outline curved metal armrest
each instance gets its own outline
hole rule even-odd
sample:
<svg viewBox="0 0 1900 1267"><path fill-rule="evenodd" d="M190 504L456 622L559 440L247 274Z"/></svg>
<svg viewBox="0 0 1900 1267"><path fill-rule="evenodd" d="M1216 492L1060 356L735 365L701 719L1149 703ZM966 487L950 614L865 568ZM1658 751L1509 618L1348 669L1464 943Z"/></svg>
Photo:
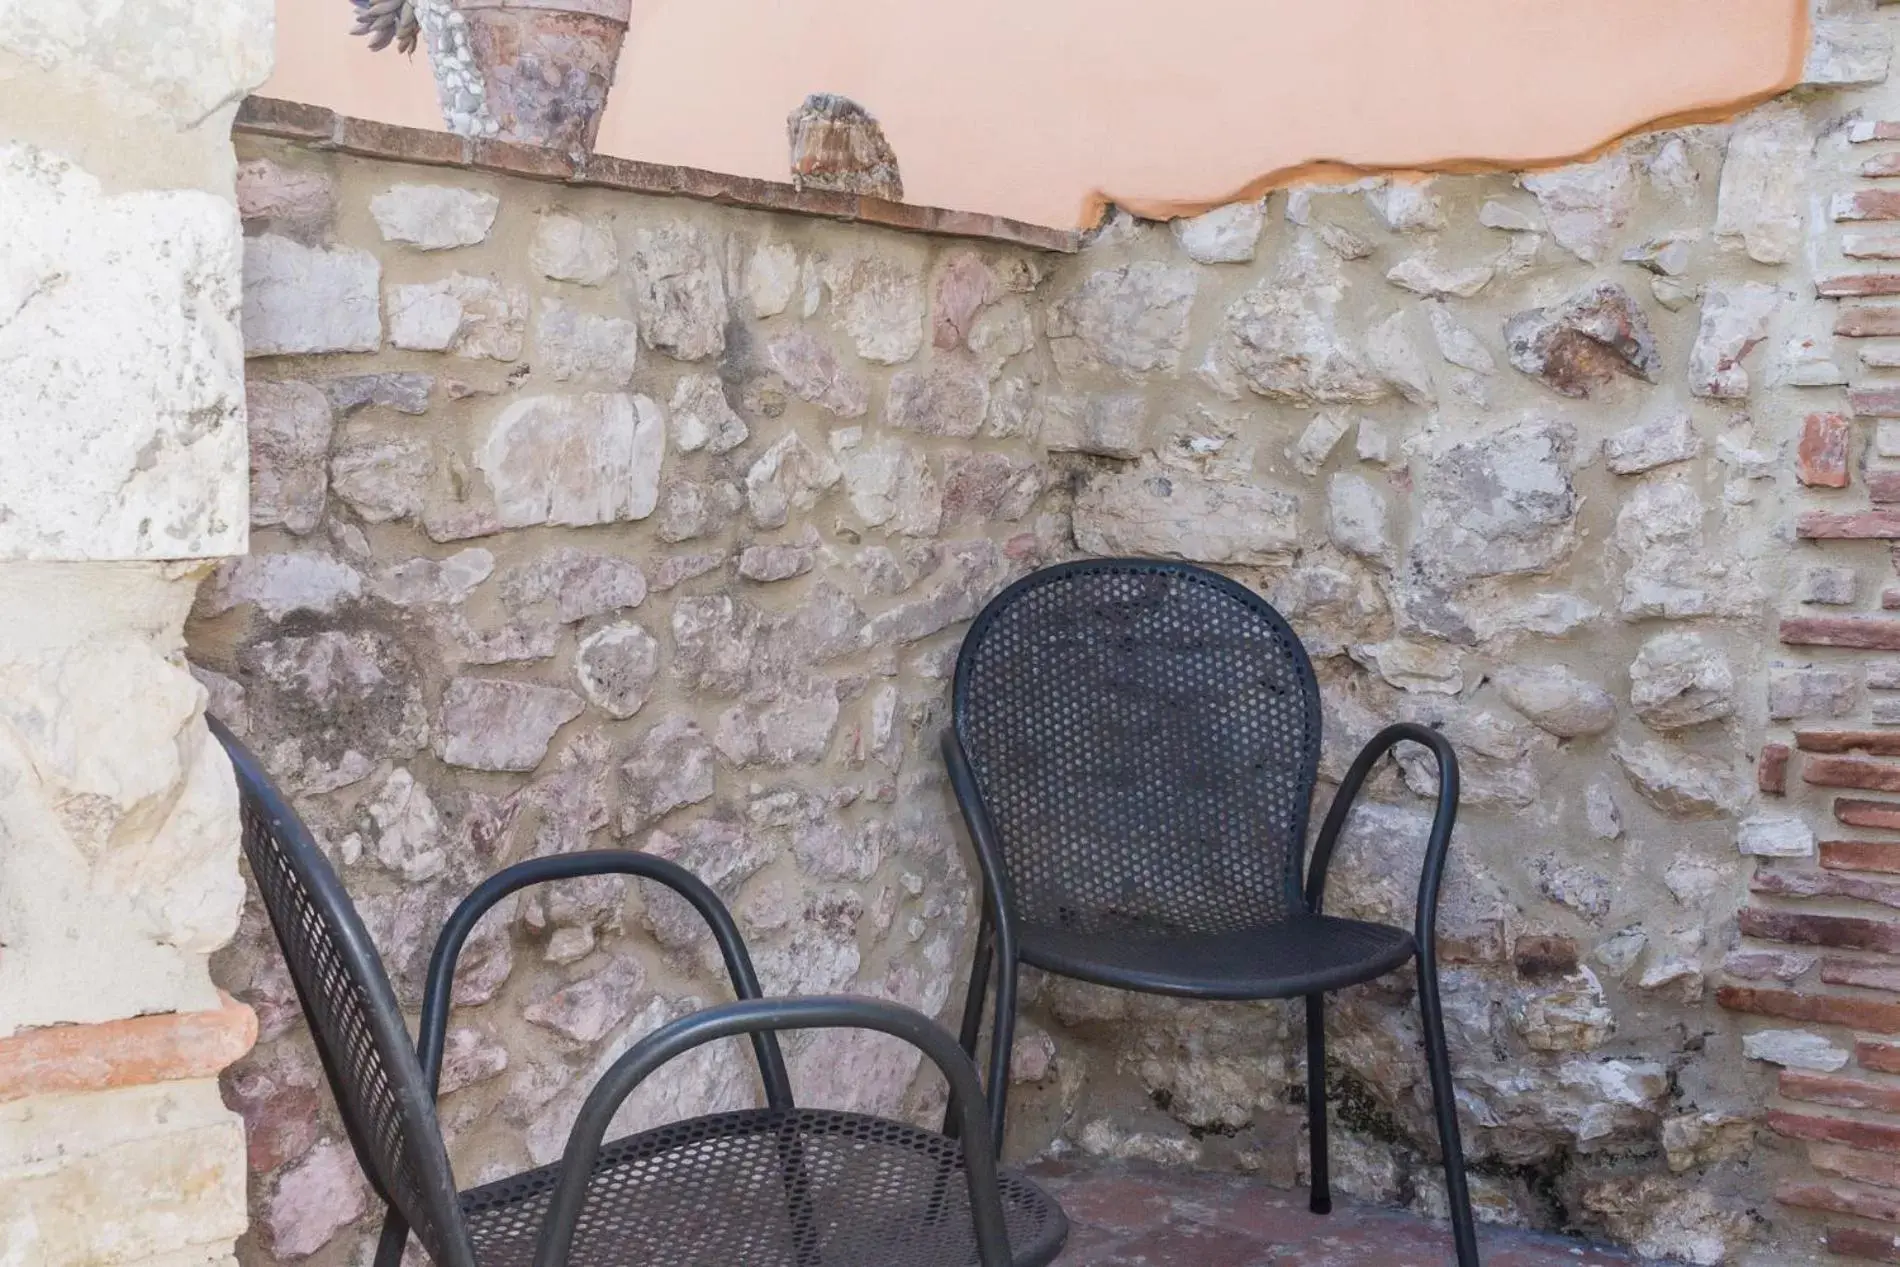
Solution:
<svg viewBox="0 0 1900 1267"><path fill-rule="evenodd" d="M1415 934L1423 957L1433 953L1438 893L1459 802L1459 770L1451 743L1440 732L1416 723L1398 723L1385 728L1369 742L1354 761L1340 785L1318 837L1306 876L1305 897L1308 908L1316 914L1321 911L1328 870L1336 843L1352 807L1377 761L1402 741L1413 741L1434 751L1439 769L1439 796L1421 873Z"/></svg>
<svg viewBox="0 0 1900 1267"><path fill-rule="evenodd" d="M951 1101L959 1106L967 1181L981 1262L1007 1266L1010 1257L993 1150L976 1071L953 1037L920 1013L883 1001L857 997L833 996L742 1001L701 1010L654 1031L614 1063L586 1099L565 1148L559 1180L538 1243L535 1267L565 1267L605 1132L626 1097L664 1064L708 1042L727 1037L789 1029L853 1028L879 1031L910 1043L935 1062L951 1084Z"/></svg>
<svg viewBox="0 0 1900 1267"><path fill-rule="evenodd" d="M1013 899L1011 895L1000 842L990 821L974 771L954 726L943 733L941 744L953 791L969 832L982 875L985 903L993 913L1001 933L1013 944L1014 928Z"/></svg>
<svg viewBox="0 0 1900 1267"><path fill-rule="evenodd" d="M484 881L452 912L438 939L429 964L417 1051L431 1094L437 1093L456 965L466 940L483 915L508 895L530 886L567 879L620 873L661 883L688 901L708 923L722 954L735 993L740 1000L757 1000L764 996L737 925L716 893L689 871L665 859L630 850L603 850L571 853L533 859L511 866ZM787 1070L776 1039L767 1032L754 1037L754 1046L770 1105L788 1109L793 1102Z"/></svg>

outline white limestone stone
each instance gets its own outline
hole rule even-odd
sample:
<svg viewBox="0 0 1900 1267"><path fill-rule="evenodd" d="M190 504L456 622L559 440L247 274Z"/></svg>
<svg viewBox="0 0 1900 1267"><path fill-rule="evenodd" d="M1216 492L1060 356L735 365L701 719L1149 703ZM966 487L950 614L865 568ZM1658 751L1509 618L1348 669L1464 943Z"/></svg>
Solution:
<svg viewBox="0 0 1900 1267"><path fill-rule="evenodd" d="M704 449L713 454L725 453L743 444L750 434L747 424L731 407L720 379L715 375L684 375L678 383L670 405L673 442L678 452L689 453Z"/></svg>
<svg viewBox="0 0 1900 1267"><path fill-rule="evenodd" d="M255 526L281 525L299 536L313 531L322 518L327 494L327 460L333 429L333 409L322 391L305 382L252 379L246 389L251 447L251 523Z"/></svg>
<svg viewBox="0 0 1900 1267"><path fill-rule="evenodd" d="M214 1078L117 1088L97 1093L35 1096L0 1104L0 1248L23 1263L229 1263L230 1245L247 1227L244 1122L224 1105Z"/></svg>
<svg viewBox="0 0 1900 1267"><path fill-rule="evenodd" d="M681 221L638 229L634 236L631 260L632 289L641 336L648 347L683 361L695 361L718 355L725 350L725 327L728 318L722 247L704 230Z"/></svg>
<svg viewBox="0 0 1900 1267"><path fill-rule="evenodd" d="M1802 819L1783 815L1757 815L1744 820L1739 826L1736 839L1738 850L1745 855L1764 857L1812 857L1815 851L1815 835Z"/></svg>
<svg viewBox="0 0 1900 1267"><path fill-rule="evenodd" d="M1199 271L1152 262L1141 262L1089 274L1075 291L1050 307L1047 331L1058 368L1067 374L1108 367L1133 375L1175 370L1187 343L1189 319L1200 282Z"/></svg>
<svg viewBox="0 0 1900 1267"><path fill-rule="evenodd" d="M1184 253L1201 264L1241 263L1253 261L1265 221L1265 200L1256 200L1222 206L1198 216L1179 218L1172 222L1172 230Z"/></svg>
<svg viewBox="0 0 1900 1267"><path fill-rule="evenodd" d="M1427 309L1436 341L1443 359L1449 363L1482 375L1495 374L1497 367L1495 358L1475 333L1459 323L1444 304L1430 304Z"/></svg>
<svg viewBox="0 0 1900 1267"><path fill-rule="evenodd" d="M47 4L24 0L0 0L0 48L46 70L58 70L119 111L162 121L169 132L195 128L221 108L234 104L267 79L272 67L273 9L257 0L211 3L200 0L147 0L132 9L116 4Z"/></svg>
<svg viewBox="0 0 1900 1267"><path fill-rule="evenodd" d="M540 305L536 334L538 356L537 368L544 366L557 382L574 380L596 386L625 387L631 382L637 364L638 338L634 322L623 318L592 313L556 298L544 298Z"/></svg>
<svg viewBox="0 0 1900 1267"><path fill-rule="evenodd" d="M1223 483L1178 472L1139 471L1095 474L1077 495L1074 515L1076 541L1085 551L1105 555L1155 555L1211 563L1261 564L1287 561L1297 547L1299 499L1291 494L1258 486Z"/></svg>
<svg viewBox="0 0 1900 1267"><path fill-rule="evenodd" d="M620 720L634 715L646 703L659 667L659 643L641 625L630 622L603 627L582 640L576 654L576 672L583 695L610 716Z"/></svg>
<svg viewBox="0 0 1900 1267"><path fill-rule="evenodd" d="M284 237L269 234L243 240L243 339L247 357L376 351L381 345L383 330L378 289L382 267L370 253L345 247L309 247Z"/></svg>
<svg viewBox="0 0 1900 1267"><path fill-rule="evenodd" d="M468 359L516 360L522 355L528 310L526 291L489 278L458 273L442 281L392 286L388 293L390 343L401 349L419 351L447 351Z"/></svg>
<svg viewBox="0 0 1900 1267"><path fill-rule="evenodd" d="M1745 1057L1787 1067L1822 1072L1834 1072L1844 1067L1850 1058L1849 1052L1822 1035L1806 1031L1781 1029L1757 1031L1746 1035L1742 1042Z"/></svg>
<svg viewBox="0 0 1900 1267"><path fill-rule="evenodd" d="M1620 475L1638 474L1665 465L1692 459L1701 452L1701 443L1688 409L1672 409L1611 435L1605 440L1603 449L1609 470Z"/></svg>
<svg viewBox="0 0 1900 1267"><path fill-rule="evenodd" d="M611 229L607 224L560 212L549 212L540 217L529 250L529 261L547 278L588 286L599 286L613 277L618 270L618 252Z"/></svg>
<svg viewBox="0 0 1900 1267"><path fill-rule="evenodd" d="M1803 110L1796 103L1780 101L1759 107L1739 120L1729 139L1722 174L1714 231L1717 241L1741 246L1752 260L1766 264L1785 264L1796 258L1802 242L1806 204L1805 185L1814 142Z"/></svg>
<svg viewBox="0 0 1900 1267"><path fill-rule="evenodd" d="M200 610L213 617L241 605L255 605L268 619L279 620L294 612L330 613L343 603L361 596L363 580L355 568L329 555L312 550L243 556L223 562L206 590Z"/></svg>
<svg viewBox="0 0 1900 1267"><path fill-rule="evenodd" d="M1433 256L1410 256L1389 269L1385 278L1394 285L1430 298L1472 298L1484 289L1494 277L1494 270L1485 264L1460 267L1444 265Z"/></svg>
<svg viewBox="0 0 1900 1267"><path fill-rule="evenodd" d="M443 700L436 738L436 754L447 764L478 770L526 772L540 764L556 731L584 711L581 697L566 689L524 682L458 676L449 683Z"/></svg>
<svg viewBox="0 0 1900 1267"><path fill-rule="evenodd" d="M186 190L105 194L96 178L63 159L29 146L0 144L0 200L7 226L0 258L0 443L12 457L0 464L0 559L142 559L193 557L242 552L248 527L243 369L238 331L237 216L228 201Z"/></svg>
<svg viewBox="0 0 1900 1267"><path fill-rule="evenodd" d="M1690 389L1697 396L1731 399L1747 398L1750 388L1750 373L1743 362L1767 336L1769 322L1788 297L1778 287L1758 281L1709 286L1704 294L1699 331L1689 361Z"/></svg>
<svg viewBox="0 0 1900 1267"><path fill-rule="evenodd" d="M1540 727L1563 739L1603 733L1614 724L1616 711L1612 697L1602 687L1561 666L1505 666L1493 676L1506 701Z"/></svg>
<svg viewBox="0 0 1900 1267"><path fill-rule="evenodd" d="M409 245L426 252L477 245L486 240L498 215L501 201L494 194L460 187L404 183L395 185L370 199L370 212L385 241Z"/></svg>
<svg viewBox="0 0 1900 1267"><path fill-rule="evenodd" d="M800 275L800 261L796 248L787 243L770 243L760 247L748 261L745 278L746 296L753 316L762 319L779 315L789 307L798 287Z"/></svg>
<svg viewBox="0 0 1900 1267"><path fill-rule="evenodd" d="M1444 228L1445 218L1434 190L1437 182L1427 179L1416 181L1389 180L1380 182L1366 192L1366 199L1387 226L1395 232L1424 232Z"/></svg>
<svg viewBox="0 0 1900 1267"><path fill-rule="evenodd" d="M1437 401L1436 389L1424 355L1410 326L1410 314L1402 308L1373 325L1366 335L1366 351L1369 365L1409 403L1429 406Z"/></svg>
<svg viewBox="0 0 1900 1267"><path fill-rule="evenodd" d="M1635 209L1637 190L1634 174L1626 152L1619 147L1600 159L1523 176L1519 182L1537 198L1557 242L1586 262L1595 263L1603 259L1614 237Z"/></svg>
<svg viewBox="0 0 1900 1267"><path fill-rule="evenodd" d="M590 393L575 397L530 396L513 403L496 418L476 456L476 464L489 483L501 525L511 527L546 524L580 526L646 518L656 509L665 447L665 417L658 405L644 396Z"/></svg>
<svg viewBox="0 0 1900 1267"><path fill-rule="evenodd" d="M1804 84L1822 86L1850 86L1879 84L1887 79L1892 55L1892 34L1886 22L1826 18L1813 23L1812 38L1802 80Z"/></svg>
<svg viewBox="0 0 1900 1267"><path fill-rule="evenodd" d="M204 1010L219 1006L203 959L234 933L245 889L237 869L238 816L230 765L199 719L205 691L176 659L196 579L161 566L19 563L0 570L0 606L17 613L0 638L0 732L12 738L0 747L0 819L12 833L31 829L39 848L0 848L0 929L8 950L0 959L0 1035L22 1027L112 1020L155 1010Z"/></svg>
<svg viewBox="0 0 1900 1267"><path fill-rule="evenodd" d="M1345 552L1376 561L1390 561L1393 551L1385 495L1372 481L1354 473L1342 473L1333 476L1328 486L1327 531L1332 542Z"/></svg>

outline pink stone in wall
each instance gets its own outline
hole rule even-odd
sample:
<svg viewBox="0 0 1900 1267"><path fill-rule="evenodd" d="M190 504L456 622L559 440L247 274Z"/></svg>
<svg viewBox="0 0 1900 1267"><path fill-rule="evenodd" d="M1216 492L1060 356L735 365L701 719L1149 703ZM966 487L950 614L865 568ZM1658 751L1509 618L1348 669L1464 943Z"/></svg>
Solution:
<svg viewBox="0 0 1900 1267"><path fill-rule="evenodd" d="M322 1100L316 1073L287 1060L233 1074L227 1082L228 1099L244 1119L249 1163L253 1173L266 1175L307 1154L317 1141Z"/></svg>
<svg viewBox="0 0 1900 1267"><path fill-rule="evenodd" d="M333 221L337 196L335 182L327 173L310 169L290 167L262 158L240 163L236 176L236 192L240 215L246 226L273 229L299 238L312 239L326 232Z"/></svg>
<svg viewBox="0 0 1900 1267"><path fill-rule="evenodd" d="M1815 413L1805 419L1797 451L1797 474L1802 484L1812 487L1845 488L1849 481L1849 443L1851 436L1851 422L1842 415L1833 413Z"/></svg>
<svg viewBox="0 0 1900 1267"><path fill-rule="evenodd" d="M990 269L976 254L967 251L956 254L943 269L938 279L932 318L933 345L947 351L966 343L976 315L984 306L997 298L997 282Z"/></svg>
<svg viewBox="0 0 1900 1267"><path fill-rule="evenodd" d="M282 1260L309 1257L331 1242L340 1231L363 1216L367 1207L364 1184L353 1153L347 1145L328 1139L311 1150L301 1163L283 1174L270 1198L263 1218L275 1256Z"/></svg>

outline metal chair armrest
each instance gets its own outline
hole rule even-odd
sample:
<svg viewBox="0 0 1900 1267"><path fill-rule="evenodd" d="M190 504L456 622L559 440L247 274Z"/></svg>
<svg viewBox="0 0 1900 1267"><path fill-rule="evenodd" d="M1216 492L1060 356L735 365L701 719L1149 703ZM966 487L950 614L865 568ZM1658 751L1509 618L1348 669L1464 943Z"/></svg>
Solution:
<svg viewBox="0 0 1900 1267"><path fill-rule="evenodd" d="M1440 732L1416 723L1397 723L1381 731L1360 752L1342 781L1320 831L1307 872L1304 895L1309 911L1320 914L1330 862L1344 824L1376 762L1401 742L1412 741L1431 749L1439 767L1439 794L1421 873L1415 932L1421 954L1430 957L1435 940L1437 900L1446 857L1457 814L1460 781L1457 761L1451 744Z"/></svg>
<svg viewBox="0 0 1900 1267"><path fill-rule="evenodd" d="M603 850L571 853L533 859L511 866L484 881L453 910L438 938L428 968L417 1051L431 1095L437 1093L456 965L466 940L479 920L502 899L523 888L573 878L618 874L654 881L673 890L691 904L708 924L721 952L736 995L741 1001L763 998L757 975L737 926L717 894L689 871L668 860L630 850ZM769 1102L775 1108L789 1108L793 1104L789 1078L776 1038L766 1032L754 1036L754 1046Z"/></svg>
<svg viewBox="0 0 1900 1267"><path fill-rule="evenodd" d="M560 1179L547 1214L536 1253L536 1267L565 1267L606 1130L626 1097L661 1066L706 1043L726 1037L791 1029L868 1029L894 1036L918 1048L938 1066L951 1084L951 1100L959 1105L966 1174L980 1257L985 1267L1008 1267L1010 1257L993 1148L975 1068L952 1036L920 1013L885 1001L847 996L742 1001L705 1009L661 1027L617 1060L590 1093L571 1132L562 1158Z"/></svg>

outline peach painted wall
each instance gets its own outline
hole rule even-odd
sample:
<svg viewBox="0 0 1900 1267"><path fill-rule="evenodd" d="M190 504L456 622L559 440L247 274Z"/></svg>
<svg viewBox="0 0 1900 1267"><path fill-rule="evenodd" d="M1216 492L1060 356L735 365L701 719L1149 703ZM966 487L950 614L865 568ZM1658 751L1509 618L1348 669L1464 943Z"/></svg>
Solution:
<svg viewBox="0 0 1900 1267"><path fill-rule="evenodd" d="M1569 158L1660 118L1720 114L1795 83L1806 46L1806 0L1114 0L667 0L634 0L635 19L598 145L604 153L782 180L787 172L784 116L810 91L844 92L879 115L899 157L910 201L997 213L1054 225L1091 224L1103 198L1158 216L1201 207L1296 176L1305 165L1327 161L1368 168L1523 167ZM413 126L440 126L425 65L388 54L370 56L348 37L348 0L280 0L278 71L265 93Z"/></svg>

